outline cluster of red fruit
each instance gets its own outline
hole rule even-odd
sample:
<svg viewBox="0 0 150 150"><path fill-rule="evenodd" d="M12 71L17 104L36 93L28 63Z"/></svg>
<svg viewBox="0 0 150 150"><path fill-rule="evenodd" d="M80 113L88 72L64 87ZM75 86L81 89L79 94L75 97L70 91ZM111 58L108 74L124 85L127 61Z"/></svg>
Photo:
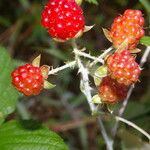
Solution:
<svg viewBox="0 0 150 150"><path fill-rule="evenodd" d="M124 11L124 14L116 18L113 23L111 27L110 34L111 39L115 48L119 48L119 47L124 41L127 42L125 51L124 49L122 49L116 50L116 52L109 56L106 60L106 64L108 71L108 76L104 77L101 82L98 89L99 90L99 94L103 102L110 103L114 103L124 99L127 95L128 87L132 84L137 82L141 71L141 69L137 62L135 60L135 56L132 55L132 50L135 49L141 37L144 36L144 32L143 28L144 22L141 11L137 10L129 10L131 9Z"/></svg>
<svg viewBox="0 0 150 150"><path fill-rule="evenodd" d="M83 31L85 27L85 23L82 9L81 8L74 0L49 0L44 9L41 16L41 23L48 31L52 38L53 38L60 41L64 41L68 40L72 38L75 38L80 35ZM17 90L21 92L26 96L35 95L39 94L44 87L44 79L45 79L42 73L41 67L32 65L33 64L27 64L18 68L12 72L12 83Z"/></svg>
<svg viewBox="0 0 150 150"><path fill-rule="evenodd" d="M129 49L134 49L137 45L139 40L144 34L143 26L144 24L144 19L140 10L126 10L122 16L117 17L112 25L109 35L113 44L116 49L126 40L128 44L127 50L117 51L115 53L108 57L106 62L108 69L108 76L103 78L101 83L99 87L99 93L102 98L103 102L110 102L112 103L124 98L126 95L129 84L130 85L138 80L140 72L140 67L135 61L135 57L130 53ZM65 41L70 39L75 38L82 34L85 29L85 21L81 7L73 0L49 0L44 9L41 16L41 23L48 31L52 38L61 41ZM16 69L12 74L12 83L16 89L26 95L36 95L40 93L44 86L45 80L47 77L45 78L41 69L41 67L32 65L30 64L26 64Z"/></svg>

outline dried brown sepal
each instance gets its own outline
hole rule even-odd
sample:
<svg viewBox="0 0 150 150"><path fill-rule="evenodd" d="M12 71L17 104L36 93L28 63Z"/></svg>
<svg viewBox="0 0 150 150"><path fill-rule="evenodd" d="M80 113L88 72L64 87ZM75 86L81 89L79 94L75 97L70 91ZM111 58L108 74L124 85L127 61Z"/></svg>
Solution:
<svg viewBox="0 0 150 150"><path fill-rule="evenodd" d="M111 39L110 31L104 28L102 28L104 34L107 39L111 42L112 42L112 37Z"/></svg>
<svg viewBox="0 0 150 150"><path fill-rule="evenodd" d="M95 25L90 25L92 26L85 26L83 32L87 32L91 30Z"/></svg>
<svg viewBox="0 0 150 150"><path fill-rule="evenodd" d="M131 54L132 53L137 53L141 52L141 49L136 48L134 49L129 50Z"/></svg>
<svg viewBox="0 0 150 150"><path fill-rule="evenodd" d="M41 55L38 56L32 61L32 65L36 67L39 67L40 65Z"/></svg>
<svg viewBox="0 0 150 150"><path fill-rule="evenodd" d="M48 75L50 68L50 66L46 65L44 65L40 67L42 74L42 75L44 78L45 79L49 78L48 77Z"/></svg>

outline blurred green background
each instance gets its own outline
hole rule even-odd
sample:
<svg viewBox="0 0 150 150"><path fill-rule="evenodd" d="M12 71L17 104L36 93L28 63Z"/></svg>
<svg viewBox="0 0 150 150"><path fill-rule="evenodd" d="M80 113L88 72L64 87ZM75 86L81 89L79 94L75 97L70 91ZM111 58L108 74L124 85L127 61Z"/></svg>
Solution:
<svg viewBox="0 0 150 150"><path fill-rule="evenodd" d="M105 150L106 148L98 126L96 122L96 118L91 117L90 111L84 95L80 92L79 85L79 80L80 78L77 73L77 70L68 69L49 77L49 81L57 85L53 90L44 90L39 96L27 97L19 96L19 102L16 111L8 116L7 120L24 117L40 121L53 130L59 133L64 139L69 146L71 150ZM46 64L54 67L54 68L62 65L66 62L72 60L73 56L71 48L70 41L63 43L58 43L51 39L46 30L40 25L40 15L43 8L47 1L48 0L0 0L0 45L6 48L13 61L14 66L16 67L26 62L31 62L34 57L42 53L42 64ZM94 0L83 1L82 6L86 20L86 25L91 25L95 24L94 28L90 31L86 33L78 40L78 44L88 49L92 55L99 55L105 49L106 49L112 45L105 37L102 32L102 27L109 29L114 18L118 15L123 13L127 8L142 10L146 21L145 26L146 35L150 35L150 2L147 0L140 0L142 1L134 0L131 1L127 0L100 0L97 2ZM140 78L140 82L137 83L129 102L124 117L135 123L145 130L150 133L150 56L145 65ZM115 149L117 150L121 149L138 150L149 150L150 148L146 142L146 139L137 131L121 123L115 141ZM114 122L113 120L108 120L104 118L106 126L109 132L113 128ZM139 45L138 47L142 49L141 53L137 58L138 63L146 47ZM93 82L91 78L91 87Z"/></svg>

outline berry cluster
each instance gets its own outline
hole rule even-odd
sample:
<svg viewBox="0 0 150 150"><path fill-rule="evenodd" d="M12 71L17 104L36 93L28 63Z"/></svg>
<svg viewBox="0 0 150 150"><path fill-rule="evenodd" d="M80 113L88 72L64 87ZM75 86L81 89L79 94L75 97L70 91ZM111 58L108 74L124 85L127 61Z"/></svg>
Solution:
<svg viewBox="0 0 150 150"><path fill-rule="evenodd" d="M132 84L133 83L137 82L140 74L141 70L138 64L138 63L135 62L135 57L131 55L129 51L128 50L124 50L120 52L116 52L108 57L107 62L108 72L109 70L110 76L114 79L116 79L119 83L124 84L128 86Z"/></svg>
<svg viewBox="0 0 150 150"><path fill-rule="evenodd" d="M131 49L135 49L141 37L144 36L144 32L143 28L144 22L141 11L137 10L129 10L131 9L124 11L124 14L116 18L113 23L111 27L110 36L112 41L115 48L121 47L121 45L126 39L128 43L129 44L125 46L125 48L120 49L120 48L115 51L114 53L107 57L106 62L106 64L108 72L107 76L103 78L98 88L99 94L103 102L108 103L114 103L119 101L125 98L127 94L127 90L130 85L135 83L138 81L140 73L141 73L141 69L137 62L136 63L135 58L136 57L131 54Z"/></svg>
<svg viewBox="0 0 150 150"><path fill-rule="evenodd" d="M135 58L131 53L136 47L141 37L144 36L144 32L143 28L144 22L141 11L137 10L129 10L124 11L124 14L116 18L112 24L110 32L107 33L109 38L113 43L114 47L118 49L106 58L105 64L107 67L108 72L106 77L102 78L100 85L98 87L99 96L101 97L103 102L108 103L114 103L119 101L125 98L127 94L128 88L130 85L137 82L141 71L140 66L136 63ZM46 28L51 36L55 39L61 41L65 41L70 39L75 38L80 35L85 31L86 27L82 9L80 7L74 0L49 0L44 9L42 13L41 21L42 25ZM50 88L52 85L45 80L48 76L49 66L44 65L41 67L39 67L39 56L31 64L27 64L20 67L13 71L12 76L12 83L17 90L28 96L31 95L38 95L43 88ZM120 45L125 42L123 41L127 41L127 45L124 48Z"/></svg>
<svg viewBox="0 0 150 150"><path fill-rule="evenodd" d="M52 38L62 41L68 40L75 37L76 35L84 30L85 22L82 9L77 4L74 0L50 0L45 7L42 13L41 19L41 23L43 26L44 27L48 29L48 31Z"/></svg>
<svg viewBox="0 0 150 150"><path fill-rule="evenodd" d="M98 90L102 100L104 101L102 102L111 103L115 103L117 101L124 99L126 97L128 88L123 84L118 83L117 81L113 79L109 76L107 76L103 78L99 87L98 86Z"/></svg>
<svg viewBox="0 0 150 150"><path fill-rule="evenodd" d="M111 27L110 34L114 47L117 48L121 45L120 44L126 40L127 40L128 44L128 49L134 49L137 45L140 39L140 38L144 36L144 29L143 31L144 19L142 13L140 10L133 10L129 9L125 11L123 15L118 16L114 21Z"/></svg>
<svg viewBox="0 0 150 150"><path fill-rule="evenodd" d="M38 95L43 88L44 82L44 76L43 78L42 73L39 67L36 67L30 64L26 64L22 66L21 66L12 72L12 83L18 91L22 92L23 94L27 96L32 95Z"/></svg>

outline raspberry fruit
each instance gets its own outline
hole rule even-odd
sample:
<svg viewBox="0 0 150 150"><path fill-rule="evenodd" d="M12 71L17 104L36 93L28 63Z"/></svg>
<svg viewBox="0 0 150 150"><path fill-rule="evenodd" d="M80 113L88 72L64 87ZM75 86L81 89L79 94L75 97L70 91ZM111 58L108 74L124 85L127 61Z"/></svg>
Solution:
<svg viewBox="0 0 150 150"><path fill-rule="evenodd" d="M76 4L77 3L73 0L50 0L45 7L42 13L41 22L41 23L43 26L43 27L47 28L49 33L53 38L64 41L75 37L81 30L81 33L84 29L85 23L84 19L83 12L80 6Z"/></svg>
<svg viewBox="0 0 150 150"><path fill-rule="evenodd" d="M108 76L107 76L103 78L98 88L98 91L101 98L103 102L108 103L115 103L126 98L128 89L127 86L124 85L119 83L115 80Z"/></svg>
<svg viewBox="0 0 150 150"><path fill-rule="evenodd" d="M129 9L125 11L124 14L116 18L113 23L111 27L110 34L114 47L117 48L121 45L121 43L127 40L128 44L128 49L132 49L136 48L137 45L141 37L145 36L144 35L143 24L144 26L144 19L140 10L133 10Z"/></svg>
<svg viewBox="0 0 150 150"><path fill-rule="evenodd" d="M26 64L22 66L21 66L12 72L11 77L12 75L12 83L18 91L22 92L23 94L27 96L34 95L38 95L43 88L44 80L43 76L42 75L41 71L39 67L36 67L30 64Z"/></svg>
<svg viewBox="0 0 150 150"><path fill-rule="evenodd" d="M111 77L115 79L120 83L127 85L129 85L136 82L136 80L137 82L141 71L141 70L139 66L135 61L135 57L131 55L129 51L128 50L124 50L120 52L116 52L108 57L107 59L107 63L108 71L109 72Z"/></svg>

